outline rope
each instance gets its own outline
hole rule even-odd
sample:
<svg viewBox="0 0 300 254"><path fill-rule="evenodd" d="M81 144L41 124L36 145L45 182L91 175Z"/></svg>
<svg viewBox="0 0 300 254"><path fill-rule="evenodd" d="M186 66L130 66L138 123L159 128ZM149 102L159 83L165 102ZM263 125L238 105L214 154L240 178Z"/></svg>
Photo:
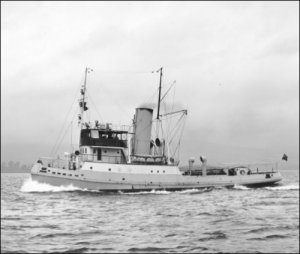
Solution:
<svg viewBox="0 0 300 254"><path fill-rule="evenodd" d="M102 117L101 116L101 115L97 109L97 108L93 100L92 99L91 94L90 96L89 92L87 92L89 98L96 110L96 111L100 118L102 122L104 122Z"/></svg>
<svg viewBox="0 0 300 254"><path fill-rule="evenodd" d="M184 116L184 114L182 114L182 115L178 120L176 126L177 127L175 127L173 132L174 132L172 135L172 139L170 140L170 144L171 143L173 139L175 136L175 135L179 129L180 125L179 124L181 120Z"/></svg>
<svg viewBox="0 0 300 254"><path fill-rule="evenodd" d="M179 153L181 141L183 133L183 132L185 125L186 121L183 121L183 126L182 127L180 136L179 141L174 152L174 156L176 153L177 148L178 150L178 156L179 158Z"/></svg>
<svg viewBox="0 0 300 254"><path fill-rule="evenodd" d="M54 153L54 151L57 145L57 143L63 130L65 126L65 124L67 121L69 115L75 102L77 98L77 92L80 88L81 86L81 82L79 86L77 90L76 88L76 93L74 97L73 104L72 102L71 106L68 111L65 117L64 123L63 124L59 132L59 134L52 149L50 153L50 155L51 157Z"/></svg>
<svg viewBox="0 0 300 254"><path fill-rule="evenodd" d="M127 117L131 120L133 119L131 118L133 117L129 116L128 112L125 111L123 106L122 108L117 101L112 97L110 93L104 85L102 83L102 87L103 91L105 91L111 98L115 105L117 105L119 108L120 109L124 112L122 113L125 113Z"/></svg>
<svg viewBox="0 0 300 254"><path fill-rule="evenodd" d="M147 99L145 103L147 104L148 102L152 101L152 97L153 99L154 97L158 91L159 89L158 87L153 94Z"/></svg>
<svg viewBox="0 0 300 254"><path fill-rule="evenodd" d="M181 128L181 133L179 137L177 145L175 146L175 150L173 154L171 151L173 158L176 155L177 149L179 153L180 142L182 137L182 136L184 128L185 122L186 121L181 121L185 115L183 114L179 120L178 121L179 123L180 120L182 124L180 125L178 124L177 127L174 132L172 139L170 140L170 144L172 143L175 136L176 133L177 135L177 133Z"/></svg>
<svg viewBox="0 0 300 254"><path fill-rule="evenodd" d="M71 127L73 122L72 120L66 129L57 147L55 151L54 150L54 154L57 153L57 152L59 149L61 145L62 141L63 141L66 134L70 127L70 125ZM75 113L72 118L73 120L74 118L77 113L77 111L75 111Z"/></svg>

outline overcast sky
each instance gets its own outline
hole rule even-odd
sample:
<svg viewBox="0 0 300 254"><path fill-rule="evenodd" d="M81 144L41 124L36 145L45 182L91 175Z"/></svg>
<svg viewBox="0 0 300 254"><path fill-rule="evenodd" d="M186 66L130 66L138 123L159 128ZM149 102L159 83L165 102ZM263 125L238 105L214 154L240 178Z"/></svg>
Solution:
<svg viewBox="0 0 300 254"><path fill-rule="evenodd" d="M289 154L289 163L299 162L299 1L257 2L80 2L1 2L1 161L12 160L30 164L40 156L49 156L60 134L71 121L75 111L79 90L84 78L84 70L87 65L95 70L88 77L88 90L93 101L89 106L99 120L119 124L129 124L136 108L146 101L156 103L157 98L152 96L158 88L158 74L150 72L164 67L163 84L164 90L176 79L174 100L177 106L189 110L181 145L181 164L186 164L189 157L194 156L198 164L200 154L207 156L209 162L231 162L280 160L283 153ZM68 131L59 152L68 148L71 137ZM73 143L77 131L73 127Z"/></svg>

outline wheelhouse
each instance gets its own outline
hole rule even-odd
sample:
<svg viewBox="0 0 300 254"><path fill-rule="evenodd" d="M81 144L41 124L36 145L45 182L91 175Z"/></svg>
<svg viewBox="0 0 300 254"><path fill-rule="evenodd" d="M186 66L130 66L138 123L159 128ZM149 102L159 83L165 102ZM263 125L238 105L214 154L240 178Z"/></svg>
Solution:
<svg viewBox="0 0 300 254"><path fill-rule="evenodd" d="M80 153L82 161L106 162L107 163L127 163L127 139L128 131L123 131L113 130L108 128L106 129L82 129L80 135Z"/></svg>

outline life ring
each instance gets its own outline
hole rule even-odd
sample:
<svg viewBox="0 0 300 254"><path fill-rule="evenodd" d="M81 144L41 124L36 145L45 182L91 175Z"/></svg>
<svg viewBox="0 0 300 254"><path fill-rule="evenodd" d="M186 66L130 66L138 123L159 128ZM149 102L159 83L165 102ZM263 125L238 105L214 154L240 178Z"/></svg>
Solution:
<svg viewBox="0 0 300 254"><path fill-rule="evenodd" d="M246 172L243 168L241 171L240 169L240 174L243 175L247 174L246 173Z"/></svg>

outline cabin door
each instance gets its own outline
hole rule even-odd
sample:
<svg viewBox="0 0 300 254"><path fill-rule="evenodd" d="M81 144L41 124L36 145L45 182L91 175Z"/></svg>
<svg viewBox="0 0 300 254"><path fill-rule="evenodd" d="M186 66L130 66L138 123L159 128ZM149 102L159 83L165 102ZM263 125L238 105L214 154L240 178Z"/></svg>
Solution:
<svg viewBox="0 0 300 254"><path fill-rule="evenodd" d="M101 160L102 158L102 153L100 148L98 148L97 151L97 160Z"/></svg>

